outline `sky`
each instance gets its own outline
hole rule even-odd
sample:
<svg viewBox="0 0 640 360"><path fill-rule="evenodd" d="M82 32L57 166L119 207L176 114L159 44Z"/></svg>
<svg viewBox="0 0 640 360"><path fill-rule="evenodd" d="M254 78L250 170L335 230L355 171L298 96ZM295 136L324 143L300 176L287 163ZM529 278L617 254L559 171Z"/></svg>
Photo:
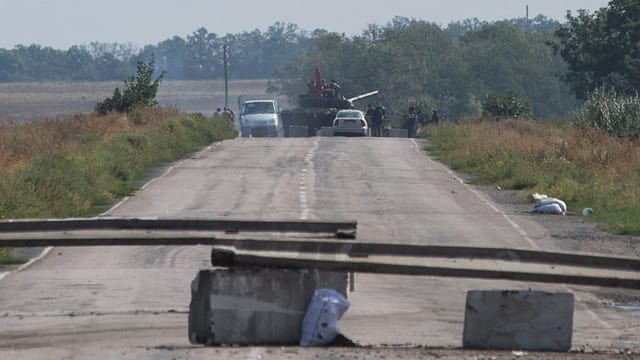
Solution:
<svg viewBox="0 0 640 360"><path fill-rule="evenodd" d="M129 43L139 47L160 42L177 35L183 38L202 27L221 36L257 29L264 31L276 22L293 23L308 31L320 28L333 32L344 33L348 36L360 35L370 24L384 25L395 16L401 16L434 22L444 27L451 22L476 17L481 20L491 21L524 17L527 3L531 17L541 14L553 19L564 20L567 10L585 9L592 12L607 5L608 1L592 0L450 0L443 1L411 0L235 0L116 0L101 1L90 0L0 0L0 48L12 49L16 44L49 46L58 49L67 49L74 45L88 44L92 42Z"/></svg>

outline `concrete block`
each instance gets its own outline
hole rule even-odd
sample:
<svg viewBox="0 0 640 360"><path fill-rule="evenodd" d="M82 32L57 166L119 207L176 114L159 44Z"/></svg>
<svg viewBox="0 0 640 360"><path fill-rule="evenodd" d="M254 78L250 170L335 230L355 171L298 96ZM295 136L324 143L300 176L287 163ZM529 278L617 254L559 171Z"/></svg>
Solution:
<svg viewBox="0 0 640 360"><path fill-rule="evenodd" d="M405 129L391 128L393 129L388 129L388 131L386 137L399 138L407 138L408 136L408 131L409 130Z"/></svg>
<svg viewBox="0 0 640 360"><path fill-rule="evenodd" d="M330 137L334 136L334 131L333 127L322 127L318 132L318 136L326 137Z"/></svg>
<svg viewBox="0 0 640 360"><path fill-rule="evenodd" d="M315 270L294 270L255 268L201 270L191 284L192 295L189 317L189 339L191 343L210 345L237 344L242 345L298 345L301 336L303 319L314 292L318 288L331 288L346 296L348 281L346 273L322 272Z"/></svg>
<svg viewBox="0 0 640 360"><path fill-rule="evenodd" d="M463 348L541 351L567 351L571 350L574 302L574 295L569 293L550 293L535 291L470 291L467 295L463 339Z"/></svg>
<svg viewBox="0 0 640 360"><path fill-rule="evenodd" d="M292 125L289 128L289 137L308 137L309 135L309 131L308 126Z"/></svg>

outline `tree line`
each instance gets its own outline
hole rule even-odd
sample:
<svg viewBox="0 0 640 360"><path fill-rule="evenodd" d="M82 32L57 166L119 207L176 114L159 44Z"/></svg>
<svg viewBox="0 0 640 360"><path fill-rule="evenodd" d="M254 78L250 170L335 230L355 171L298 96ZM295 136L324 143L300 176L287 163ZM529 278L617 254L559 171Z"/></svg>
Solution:
<svg viewBox="0 0 640 360"><path fill-rule="evenodd" d="M567 69L567 63L547 44L562 25L556 21L539 15L534 20L518 19L488 23L473 19L451 24L445 28L427 21L398 17L383 26L371 25L360 36L348 37L342 34L330 33L318 38L309 52L295 62L286 66L280 73L284 88L293 93L293 89L304 89L303 82L311 77L316 66L323 70L328 78L342 80L344 95L349 96L381 89L382 95L379 101L392 111L404 111L410 106L421 108L426 115L436 108L453 119L463 115L481 115L483 103L489 94L510 94L530 101L534 115L541 117L559 117L567 114L576 108L578 101L560 77Z"/></svg>
<svg viewBox="0 0 640 360"><path fill-rule="evenodd" d="M38 45L19 45L11 49L0 49L0 82L47 81L91 81L122 80L135 72L138 61L148 59L155 53L157 71L166 70L168 80L201 80L218 79L223 77L223 46L227 44L230 75L236 79L267 78L272 76L274 69L284 64L292 62L311 47L316 38L327 32L321 29L310 32L300 29L297 25L277 22L265 31L256 30L222 36L210 32L205 28L198 29L184 38L177 36L154 45L149 45L139 49L130 44L108 44L95 42L88 45L73 46L66 50L59 50Z"/></svg>
<svg viewBox="0 0 640 360"><path fill-rule="evenodd" d="M313 77L315 67L319 67L327 79L337 79L342 85L342 93L348 97L374 90L382 91L377 101L393 110L403 110L411 104L423 109L436 109L451 117L481 114L490 100L507 99L537 117L554 118L568 115L599 86L608 86L628 94L636 93L640 84L640 32L636 19L640 18L640 3L636 0L612 0L607 7L592 14L584 11L568 15L565 24L542 16L491 22L469 19L443 26L419 19L396 17L384 25L370 25L355 37L319 29L307 32L294 24L276 23L265 31L255 30L221 36L201 28L183 38L177 36L139 50L128 44L105 44L95 43L58 50L36 45L18 46L10 50L0 49L0 81L77 81L122 80L135 72L137 64L154 56L156 74L166 71L166 80L196 80L219 79L223 77L223 47L228 48L229 72L231 79L268 78L279 81L276 88L292 97L306 90L305 84Z"/></svg>

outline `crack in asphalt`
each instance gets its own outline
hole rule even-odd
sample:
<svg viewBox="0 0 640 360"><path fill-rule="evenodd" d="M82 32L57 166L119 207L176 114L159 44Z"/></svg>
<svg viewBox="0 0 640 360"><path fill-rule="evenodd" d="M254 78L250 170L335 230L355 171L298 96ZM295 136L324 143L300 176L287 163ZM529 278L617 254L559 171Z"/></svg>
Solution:
<svg viewBox="0 0 640 360"><path fill-rule="evenodd" d="M30 318L45 318L68 317L116 316L121 315L149 315L172 314L181 314L185 315L190 313L186 310L166 309L168 310L140 310L118 311L87 311L71 312L49 313L11 313L7 312L0 316L0 318L15 318L19 319Z"/></svg>

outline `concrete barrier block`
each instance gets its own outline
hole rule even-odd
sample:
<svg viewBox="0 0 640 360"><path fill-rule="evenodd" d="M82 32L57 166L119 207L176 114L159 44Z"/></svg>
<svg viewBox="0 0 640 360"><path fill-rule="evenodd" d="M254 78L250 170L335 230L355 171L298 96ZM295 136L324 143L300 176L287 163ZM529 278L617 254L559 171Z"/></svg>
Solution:
<svg viewBox="0 0 640 360"><path fill-rule="evenodd" d="M398 138L407 138L408 136L408 131L407 129L403 129L391 128L393 129L388 129L387 137Z"/></svg>
<svg viewBox="0 0 640 360"><path fill-rule="evenodd" d="M464 326L463 343L463 348L541 351L567 351L571 349L574 304L574 295L569 293L550 293L535 291L469 291L467 297Z"/></svg>
<svg viewBox="0 0 640 360"><path fill-rule="evenodd" d="M333 127L323 127L319 130L318 135L318 136L327 137L333 137L334 135L334 131Z"/></svg>
<svg viewBox="0 0 640 360"><path fill-rule="evenodd" d="M308 137L309 135L309 131L308 126L292 125L289 128L289 137Z"/></svg>
<svg viewBox="0 0 640 360"><path fill-rule="evenodd" d="M278 269L248 268L246 269L221 269L200 271L192 283L192 296L190 307L188 332L190 342L195 344L216 345L230 344L249 345L297 345L300 339L303 319L314 292L318 288L331 288L346 296L348 281L346 273L323 272L316 270L288 270Z"/></svg>

